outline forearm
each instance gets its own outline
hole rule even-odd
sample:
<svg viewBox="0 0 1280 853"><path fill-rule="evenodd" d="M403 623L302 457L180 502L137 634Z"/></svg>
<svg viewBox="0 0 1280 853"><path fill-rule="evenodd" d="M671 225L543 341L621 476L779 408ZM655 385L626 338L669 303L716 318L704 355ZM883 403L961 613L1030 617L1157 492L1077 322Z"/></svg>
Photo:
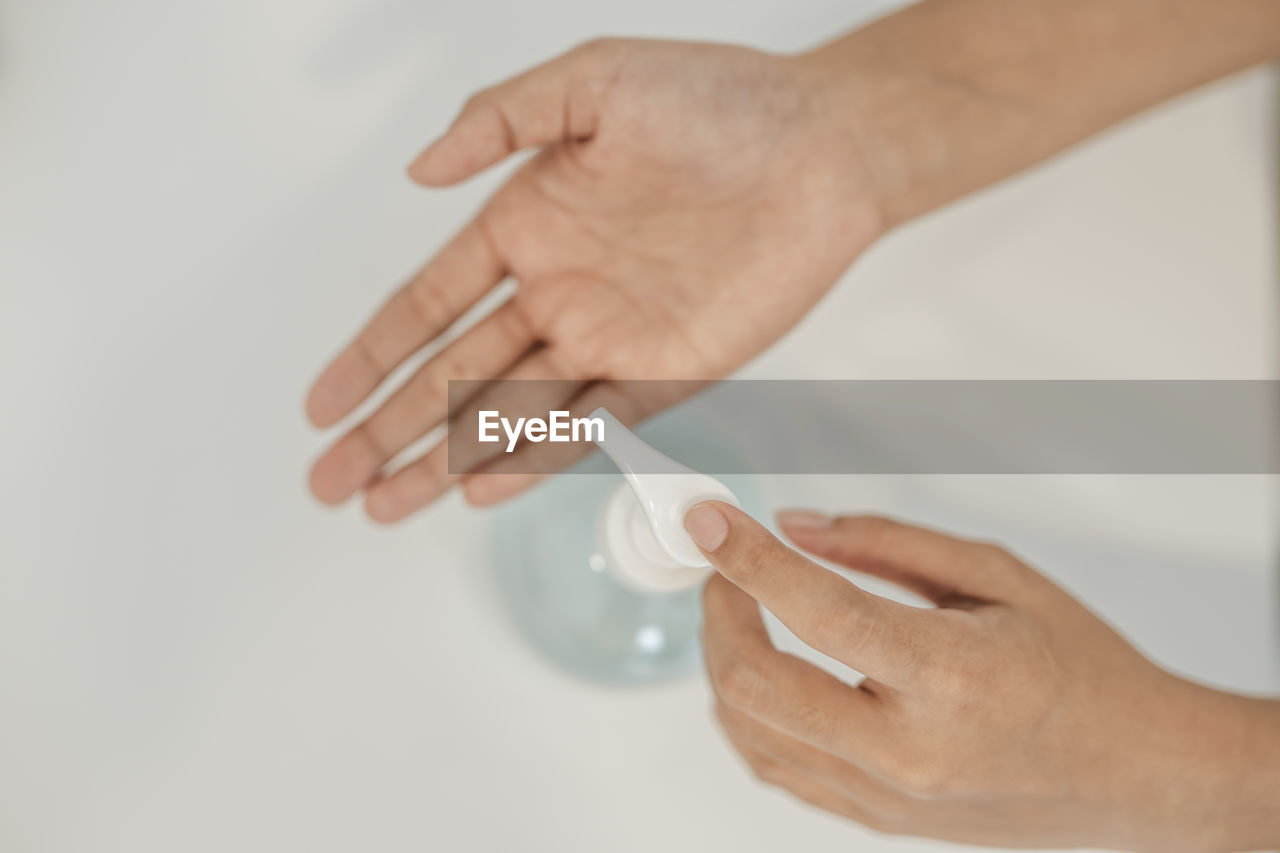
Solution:
<svg viewBox="0 0 1280 853"><path fill-rule="evenodd" d="M1028 167L1137 112L1211 80L1280 56L1280 1L1261 0L925 0L796 59L814 79L876 183L886 227L890 227Z"/></svg>

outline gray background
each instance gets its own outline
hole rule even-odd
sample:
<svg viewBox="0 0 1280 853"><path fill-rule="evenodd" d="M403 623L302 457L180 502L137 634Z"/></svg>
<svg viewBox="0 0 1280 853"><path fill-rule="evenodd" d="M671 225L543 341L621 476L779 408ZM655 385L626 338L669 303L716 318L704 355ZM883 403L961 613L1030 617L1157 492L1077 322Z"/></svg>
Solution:
<svg viewBox="0 0 1280 853"><path fill-rule="evenodd" d="M797 49L853 24L879 5L846 0L438 3L416 0L0 1L0 839L0 849L24 853L373 850L738 851L937 850L944 845L882 839L757 787L711 725L707 690L698 676L658 690L606 691L569 680L532 654L504 618L490 584L487 517L454 499L392 530L375 529L353 509L325 512L303 493L304 469L323 441L303 424L300 399L313 373L380 298L476 205L503 172L441 194L413 189L401 168L472 90L596 34L666 35ZM802 327L743 373L760 378L1275 378L1275 84L1261 71L1221 84L1127 125L1037 172L914 224L875 247ZM1009 543L1119 624L1163 664L1233 687L1276 690L1274 481L1263 478L1080 478L774 478L764 484L773 502L885 511Z"/></svg>

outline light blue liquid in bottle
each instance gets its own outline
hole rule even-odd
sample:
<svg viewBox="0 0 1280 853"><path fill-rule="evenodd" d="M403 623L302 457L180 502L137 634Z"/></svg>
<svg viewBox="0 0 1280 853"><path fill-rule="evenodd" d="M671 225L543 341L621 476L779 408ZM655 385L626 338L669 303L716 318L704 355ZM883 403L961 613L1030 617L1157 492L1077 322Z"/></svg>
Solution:
<svg viewBox="0 0 1280 853"><path fill-rule="evenodd" d="M570 673L597 683L624 684L656 683L686 674L696 667L700 658L701 586L661 593L640 591L614 578L598 541L597 519L608 498L624 479L601 452L594 452L578 464L495 510L493 521L494 563L498 588L505 607L523 635L542 654ZM656 448L697 471L746 470L742 460L724 440L724 432L676 411L651 420L635 432ZM716 476L735 493L746 512L758 513L757 478L747 474Z"/></svg>

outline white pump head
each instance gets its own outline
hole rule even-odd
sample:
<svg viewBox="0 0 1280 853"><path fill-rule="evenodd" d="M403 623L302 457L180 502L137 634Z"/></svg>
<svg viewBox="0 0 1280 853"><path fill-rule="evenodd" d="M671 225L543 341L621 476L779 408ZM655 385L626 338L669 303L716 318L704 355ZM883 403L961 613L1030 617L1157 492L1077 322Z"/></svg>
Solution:
<svg viewBox="0 0 1280 853"><path fill-rule="evenodd" d="M693 471L645 443L606 410L600 407L590 414L604 422L603 436L595 442L623 472L630 489L623 486L611 497L602 512L599 537L609 565L626 583L647 591L669 591L695 585L709 574L710 564L684 530L684 517L693 506L705 500L717 500L739 506L737 499L726 486L710 476Z"/></svg>

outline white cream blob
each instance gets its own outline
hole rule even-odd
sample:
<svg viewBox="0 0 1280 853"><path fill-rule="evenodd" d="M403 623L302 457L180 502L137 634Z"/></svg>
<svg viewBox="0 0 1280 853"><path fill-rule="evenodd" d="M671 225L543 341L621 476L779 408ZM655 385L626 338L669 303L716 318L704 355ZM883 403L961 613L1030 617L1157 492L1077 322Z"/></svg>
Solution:
<svg viewBox="0 0 1280 853"><path fill-rule="evenodd" d="M590 413L604 422L603 436L594 442L613 460L627 481L612 494L601 511L597 536L608 566L620 580L637 589L648 591L674 591L698 584L710 573L710 564L684 530L684 517L695 504L712 499L740 506L736 497L722 482L682 465L644 442L603 407Z"/></svg>

